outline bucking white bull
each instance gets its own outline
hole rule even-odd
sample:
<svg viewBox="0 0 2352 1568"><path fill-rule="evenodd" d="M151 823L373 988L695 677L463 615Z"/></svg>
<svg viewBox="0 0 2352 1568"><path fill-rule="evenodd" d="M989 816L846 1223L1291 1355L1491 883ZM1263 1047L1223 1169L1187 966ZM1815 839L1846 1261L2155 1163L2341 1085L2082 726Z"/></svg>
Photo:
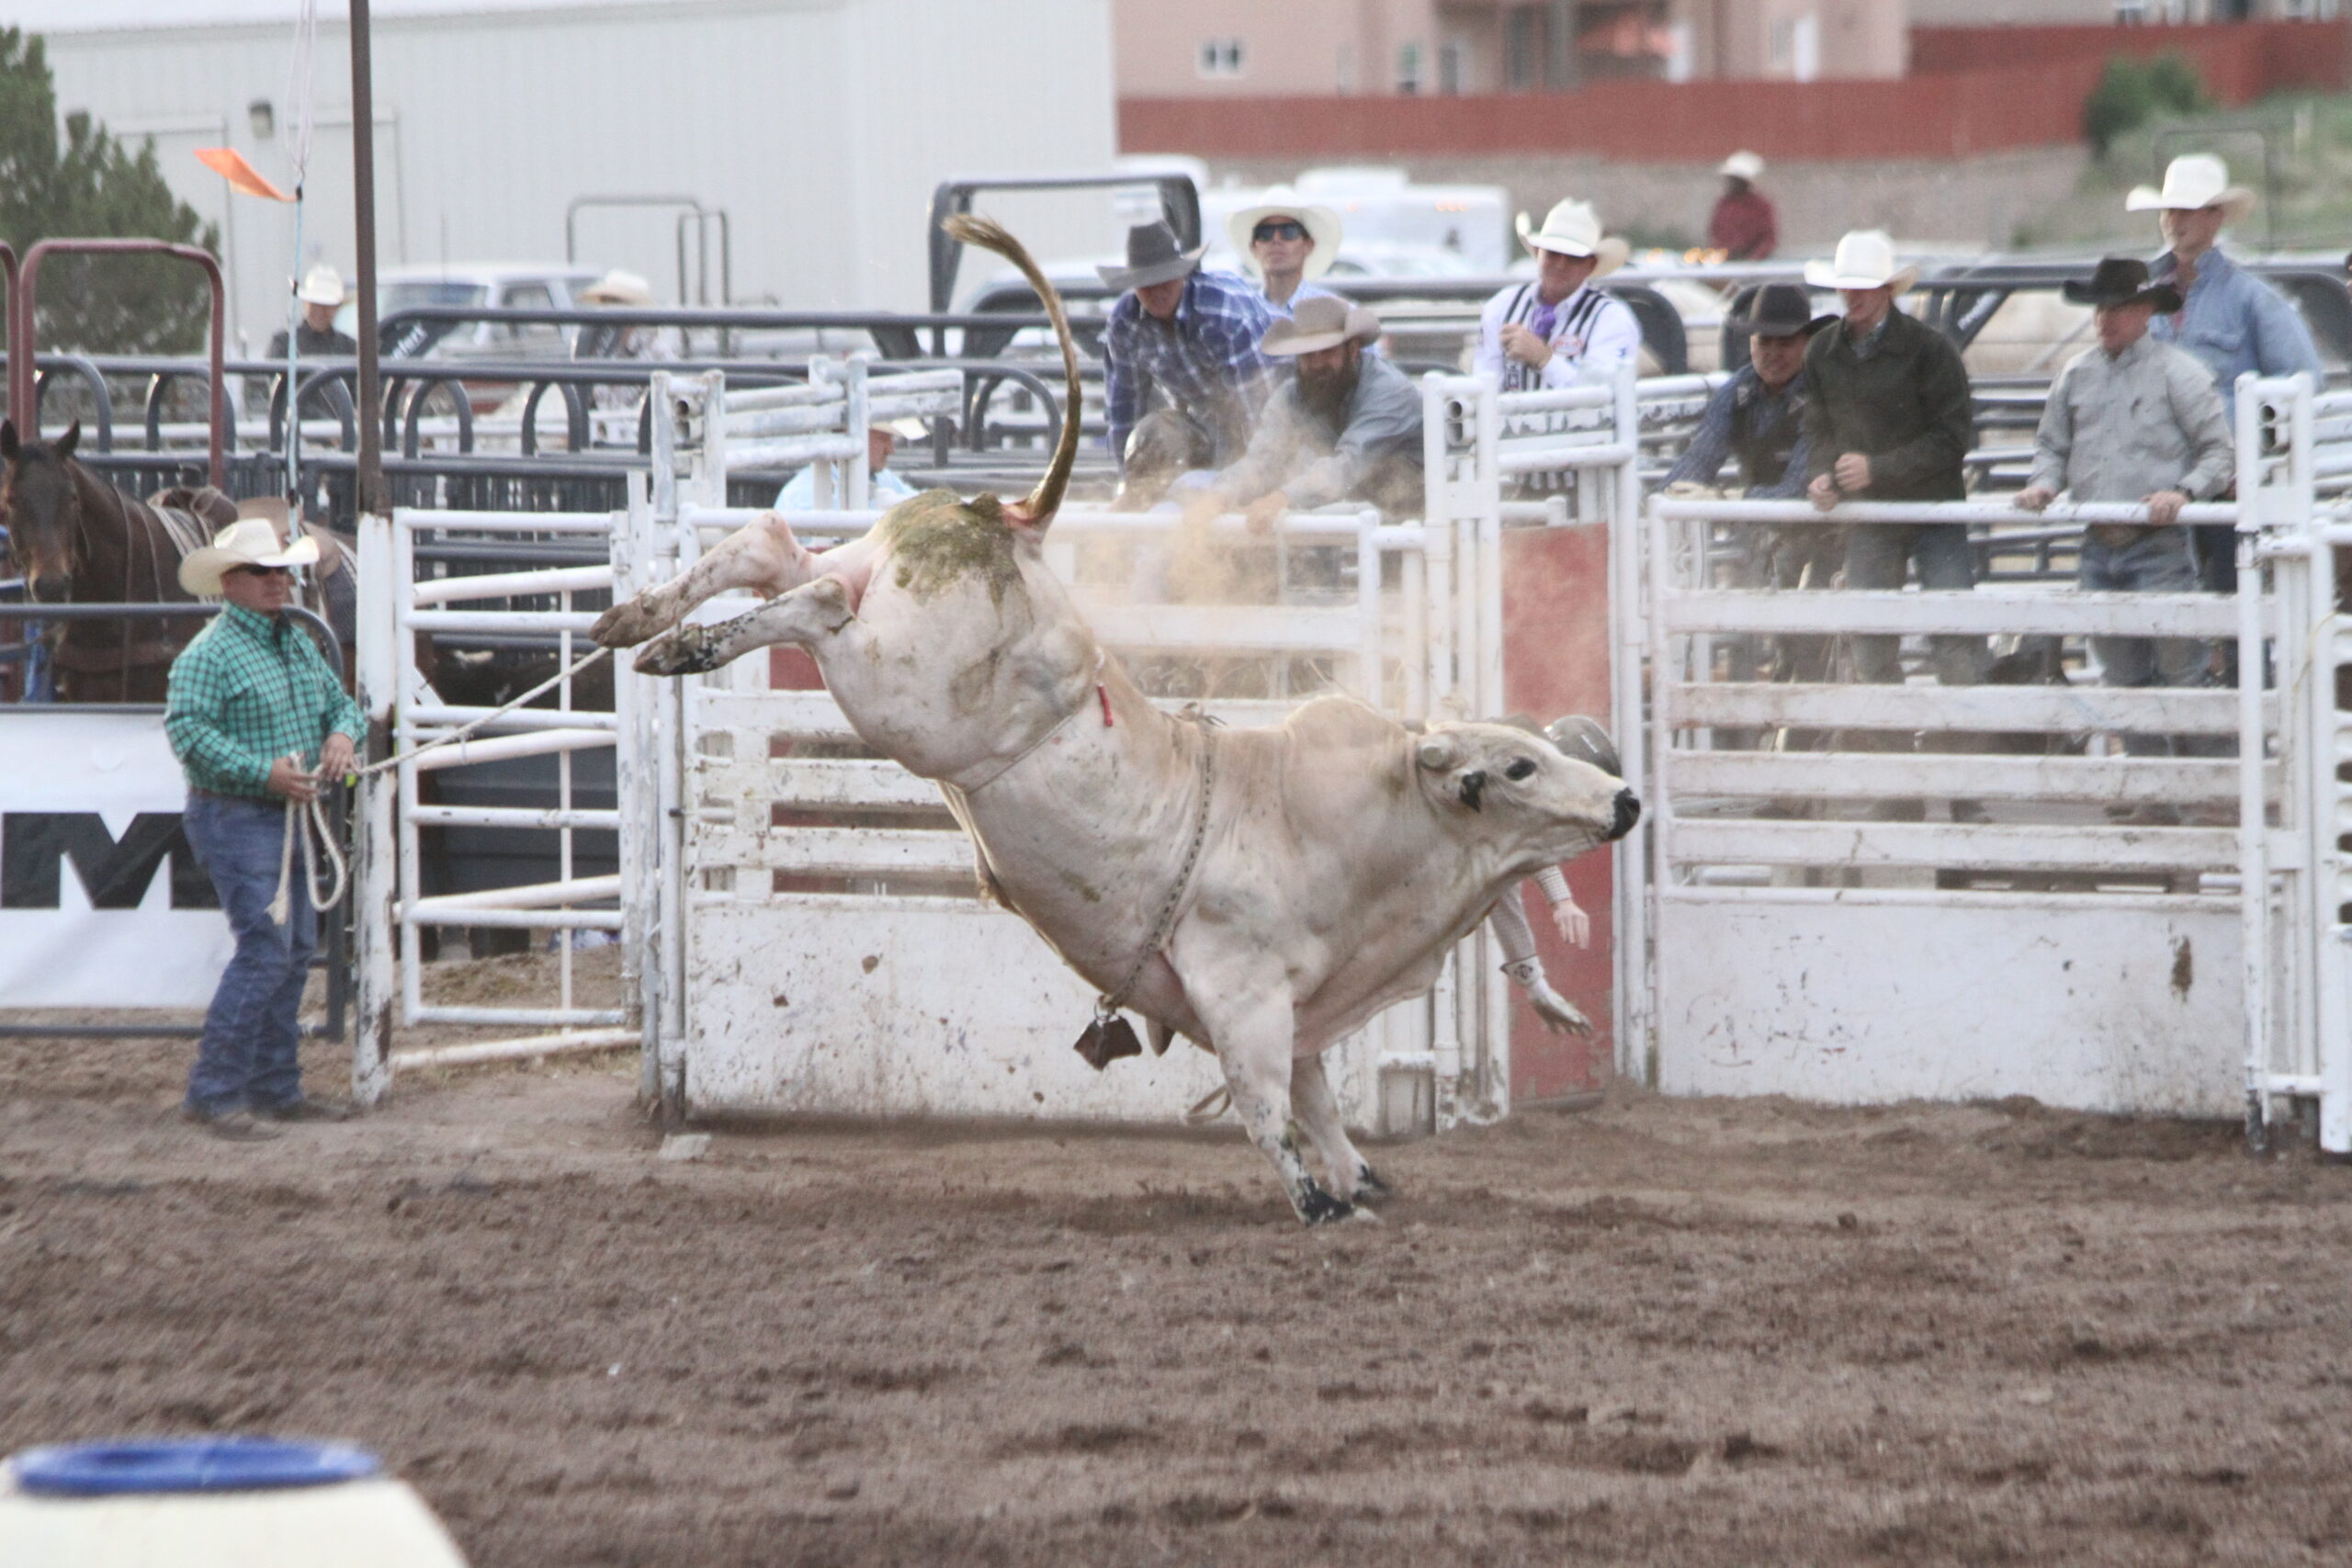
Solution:
<svg viewBox="0 0 2352 1568"><path fill-rule="evenodd" d="M738 531L679 578L606 612L594 633L608 647L653 641L635 667L660 675L705 671L775 643L808 649L848 721L867 745L936 784L977 847L981 880L1104 997L1082 1045L1097 1062L1134 1047L1122 1008L1143 1015L1159 1047L1180 1032L1217 1055L1238 1118L1308 1224L1342 1217L1384 1189L1345 1134L1319 1054L1385 1006L1430 988L1446 953L1529 874L1631 830L1639 805L1621 780L1519 728L1478 723L1438 723L1418 737L1358 701L1331 696L1304 704L1279 728L1223 730L1161 713L1099 645L1041 554L1074 461L1080 401L1077 357L1059 297L1019 243L992 221L957 217L950 231L1013 261L1047 305L1069 385L1060 439L1047 473L1025 500L929 491L897 504L863 538L812 554L773 515ZM680 625L692 606L731 588L756 589L768 602L727 623Z"/></svg>

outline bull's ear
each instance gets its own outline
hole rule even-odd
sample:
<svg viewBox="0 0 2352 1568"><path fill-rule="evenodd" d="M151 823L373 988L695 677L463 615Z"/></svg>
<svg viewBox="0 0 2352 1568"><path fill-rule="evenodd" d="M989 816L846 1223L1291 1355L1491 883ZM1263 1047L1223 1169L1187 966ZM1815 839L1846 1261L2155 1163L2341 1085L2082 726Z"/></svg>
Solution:
<svg viewBox="0 0 2352 1568"><path fill-rule="evenodd" d="M1455 739L1447 735L1436 735L1424 738L1419 744L1417 755L1419 765L1424 769L1434 772L1448 772L1459 764L1463 756L1461 746Z"/></svg>
<svg viewBox="0 0 2352 1568"><path fill-rule="evenodd" d="M69 426L69 430L57 441L55 448L60 457L71 457L78 444L80 430L79 422L77 418Z"/></svg>
<svg viewBox="0 0 2352 1568"><path fill-rule="evenodd" d="M0 457L11 461L17 460L21 449L18 436L12 419L0 420Z"/></svg>

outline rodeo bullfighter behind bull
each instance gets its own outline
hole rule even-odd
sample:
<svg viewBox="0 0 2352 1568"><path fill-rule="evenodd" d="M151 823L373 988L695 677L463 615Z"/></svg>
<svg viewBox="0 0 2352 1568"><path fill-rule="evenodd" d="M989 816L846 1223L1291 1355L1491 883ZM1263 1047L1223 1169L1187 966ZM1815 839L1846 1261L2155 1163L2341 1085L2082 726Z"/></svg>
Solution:
<svg viewBox="0 0 2352 1568"><path fill-rule="evenodd" d="M1296 1213L1308 1224L1342 1217L1384 1189L1346 1135L1319 1053L1385 1006L1430 988L1447 953L1524 876L1631 830L1639 805L1622 781L1518 728L1442 723L1417 736L1354 699L1329 696L1303 705L1279 728L1218 730L1160 712L1106 655L1044 560L1040 545L1063 497L1078 439L1079 367L1060 299L1023 248L992 221L956 218L950 231L1012 260L1044 299L1058 334L1069 396L1050 470L1023 501L931 491L897 504L862 538L815 555L773 515L737 532L679 579L605 613L594 635L608 647L646 642L636 668L660 675L704 671L775 643L807 648L850 724L867 745L936 784L976 845L983 883L1104 996L1089 1040L1115 1051L1122 1007L1144 1015L1158 1044L1181 1032L1216 1054L1247 1135L1274 1166ZM723 624L680 625L695 604L738 586L761 591L769 602Z"/></svg>

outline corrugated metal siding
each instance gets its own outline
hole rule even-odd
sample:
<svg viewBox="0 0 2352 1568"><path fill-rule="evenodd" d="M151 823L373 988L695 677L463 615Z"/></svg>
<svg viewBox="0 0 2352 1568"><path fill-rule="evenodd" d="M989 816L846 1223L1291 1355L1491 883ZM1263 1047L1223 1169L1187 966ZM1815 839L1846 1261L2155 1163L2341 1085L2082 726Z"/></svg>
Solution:
<svg viewBox="0 0 2352 1568"><path fill-rule="evenodd" d="M772 0L738 4L379 20L375 42L380 265L562 260L566 206L582 195L685 194L731 214L735 296L803 307L922 308L925 288L923 219L932 186L952 174L1097 171L1109 167L1115 141L1109 0ZM166 174L184 198L223 226L241 334L257 349L281 321L293 231L286 209L243 198L231 210L222 186L188 154L224 137L274 178L287 176L288 28L217 28L53 36L49 48L62 108L87 108L116 130L154 133ZM344 37L322 31L318 58L319 121L309 196L307 247L350 271L348 59ZM676 294L672 214L582 214L582 262L641 271L665 300ZM1106 250L1114 238L1100 199L997 204L1047 255ZM246 107L258 98L277 106L278 137L256 143Z"/></svg>

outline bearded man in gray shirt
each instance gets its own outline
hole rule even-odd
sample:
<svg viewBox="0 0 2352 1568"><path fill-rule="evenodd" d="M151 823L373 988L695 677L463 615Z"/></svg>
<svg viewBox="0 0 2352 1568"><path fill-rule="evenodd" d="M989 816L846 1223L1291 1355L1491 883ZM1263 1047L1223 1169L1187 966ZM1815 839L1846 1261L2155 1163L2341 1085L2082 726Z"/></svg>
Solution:
<svg viewBox="0 0 2352 1568"><path fill-rule="evenodd" d="M2180 295L2170 282L2151 281L2149 267L2138 259L2113 257L2101 261L2087 284L2066 283L2067 299L2094 306L2099 344L2071 359L2053 382L2036 435L2036 457L2029 485L2014 498L2018 507L2039 513L2063 490L2078 502L2139 502L2149 508L2147 524L2091 524L2081 547L2078 586L2086 591L2193 592L2199 582L2188 530L2178 524L2183 505L2225 494L2233 478L2233 444L2222 404L2207 368L2189 353L2148 334L2153 316L2180 309ZM2091 642L2106 684L2122 687L2186 686L2202 683L2207 648L2199 641L2180 638L2094 637ZM2126 750L2135 755L2165 755L2187 749L2158 736L2127 736Z"/></svg>

